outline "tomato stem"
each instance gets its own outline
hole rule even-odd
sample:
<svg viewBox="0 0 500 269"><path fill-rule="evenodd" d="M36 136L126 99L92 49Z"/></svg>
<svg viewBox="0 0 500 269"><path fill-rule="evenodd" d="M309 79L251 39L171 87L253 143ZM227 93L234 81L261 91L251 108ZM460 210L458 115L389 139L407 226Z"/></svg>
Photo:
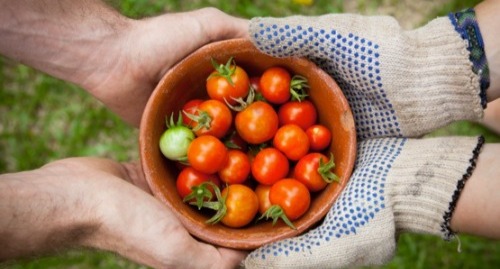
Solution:
<svg viewBox="0 0 500 269"><path fill-rule="evenodd" d="M340 179L339 178L336 174L331 171L335 166L334 158L333 153L330 152L330 159L327 163L323 163L323 161L321 157L319 160L319 166L317 170L325 182L330 183L335 182L333 181L340 183Z"/></svg>
<svg viewBox="0 0 500 269"><path fill-rule="evenodd" d="M304 77L299 75L294 75L291 80L290 87L290 91L292 98L291 96L292 101L299 101L299 102L303 100L308 96L307 91L309 88L308 80Z"/></svg>
<svg viewBox="0 0 500 269"><path fill-rule="evenodd" d="M168 128L172 128L178 126L184 126L183 121L182 113L179 113L178 117L177 122L174 122L174 113L172 112L169 119L167 116L166 121L166 127Z"/></svg>
<svg viewBox="0 0 500 269"><path fill-rule="evenodd" d="M232 99L238 103L238 105L237 106L229 104L229 103L225 98L224 100L227 106L232 110L238 112L243 110L249 105L254 102L255 98L255 90L252 88L254 87L249 87L249 91L245 101L241 98L235 98L231 97Z"/></svg>
<svg viewBox="0 0 500 269"><path fill-rule="evenodd" d="M207 79L207 80L213 77L219 76L225 78L231 86L234 86L234 83L231 77L235 72L236 70L236 64L233 58L234 57L230 57L226 64L219 64L215 59L211 58L211 62L216 72L211 74Z"/></svg>
<svg viewBox="0 0 500 269"><path fill-rule="evenodd" d="M203 206L205 201L209 201L212 199L213 195L211 191L208 188L209 183L205 182L197 186L193 186L191 189L191 193L186 196L183 200L183 202L187 202L192 200L194 199L195 201L189 203L192 205L196 205L199 211Z"/></svg>
<svg viewBox="0 0 500 269"><path fill-rule="evenodd" d="M296 228L290 220L289 220L284 211L279 205L273 205L267 209L259 218L258 220L262 220L265 216L266 219L272 218L273 221L272 224L274 226L279 218L280 218L290 227L295 230L296 230Z"/></svg>
<svg viewBox="0 0 500 269"><path fill-rule="evenodd" d="M207 224L215 224L222 220L225 216L227 212L227 208L226 204L227 192L225 196L223 196L222 197L220 189L218 186L211 182L206 182L201 185L205 184L210 185L213 189L215 193L217 200L215 201L203 201L201 206L198 206L198 209L205 208L211 209L216 211L215 215L206 221ZM196 205L194 201L189 204Z"/></svg>
<svg viewBox="0 0 500 269"><path fill-rule="evenodd" d="M189 113L186 111L184 111L184 114L190 119L195 122L196 122L196 126L191 129L196 132L197 131L202 129L203 128L210 129L212 120L211 116L205 111L199 110L197 110L198 114L197 115L195 114Z"/></svg>

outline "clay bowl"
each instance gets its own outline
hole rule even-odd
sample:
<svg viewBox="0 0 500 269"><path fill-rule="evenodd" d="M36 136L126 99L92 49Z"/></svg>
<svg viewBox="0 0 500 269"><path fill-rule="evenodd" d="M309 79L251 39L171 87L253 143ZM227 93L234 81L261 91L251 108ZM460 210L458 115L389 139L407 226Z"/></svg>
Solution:
<svg viewBox="0 0 500 269"><path fill-rule="evenodd" d="M311 62L303 58L274 58L259 52L250 41L243 39L236 39L209 44L201 48L179 63L164 76L150 97L143 115L140 130L140 154L142 166L149 185L155 197L171 209L186 228L194 237L215 245L231 248L251 250L264 244L301 234L324 217L344 188L352 172L356 151L356 137L353 117L347 101L337 84L326 73ZM274 66L283 66L294 74L300 74L308 79L310 86L310 98L317 108L319 121L332 131L332 143L329 149L334 154L336 165L334 172L340 177L340 184L334 183L321 192L314 195L310 208L304 216L293 222L297 229L292 229L279 220L274 227L270 221L260 221L243 228L229 228L221 224L210 225L205 223L209 216L199 211L194 207L184 203L177 193L175 181L179 171L175 164L164 157L161 153L158 144L161 134L166 130L165 117L173 112L177 113L185 102L193 98L206 98L205 81L212 70L211 57L224 64L231 56L251 75L260 75L264 69Z"/></svg>

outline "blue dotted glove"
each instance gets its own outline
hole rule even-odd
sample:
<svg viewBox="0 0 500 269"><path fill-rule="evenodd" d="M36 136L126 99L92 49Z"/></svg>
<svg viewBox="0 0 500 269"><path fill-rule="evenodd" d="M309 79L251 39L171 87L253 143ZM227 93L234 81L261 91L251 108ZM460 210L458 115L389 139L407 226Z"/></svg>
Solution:
<svg viewBox="0 0 500 269"><path fill-rule="evenodd" d="M393 257L398 234L402 232L427 233L441 236L447 239L453 235L449 228L449 222L460 191L465 181L474 167L476 158L483 142L481 138L435 138L422 140L401 138L382 138L365 140L359 144L356 168L347 186L320 226L298 237L288 239L267 245L252 252L245 261L245 268L340 268L364 265L377 265L386 263Z"/></svg>
<svg viewBox="0 0 500 269"><path fill-rule="evenodd" d="M413 137L420 136L456 120L478 120L482 117L485 104L485 89L479 84L481 70L473 70L467 44L450 19L446 17L436 19L420 29L404 32L392 17L369 17L347 14L314 17L295 16L282 19L266 18L256 18L251 20L250 31L251 37L255 45L264 52L277 57L296 56L306 57L312 60L325 70L338 82L349 102L355 117L359 138L363 139L377 137ZM481 38L478 29L474 38Z"/></svg>
<svg viewBox="0 0 500 269"><path fill-rule="evenodd" d="M262 51L276 57L297 56L310 58L330 74L339 84L348 99L354 114L359 138L358 155L354 172L347 186L320 226L300 236L267 245L251 253L245 261L246 268L340 268L361 265L372 265L387 263L394 254L398 235L402 232L429 233L448 239L453 236L448 223L464 183L472 171L483 142L482 138L437 138L421 140L404 138L420 136L456 120L476 120L481 119L485 105L485 87L481 80L482 69L472 68L468 35L452 17L435 19L421 29L404 32L393 18L387 17L370 17L342 14L315 17L257 18L251 21L250 29L252 41ZM478 30L474 38L481 38Z"/></svg>

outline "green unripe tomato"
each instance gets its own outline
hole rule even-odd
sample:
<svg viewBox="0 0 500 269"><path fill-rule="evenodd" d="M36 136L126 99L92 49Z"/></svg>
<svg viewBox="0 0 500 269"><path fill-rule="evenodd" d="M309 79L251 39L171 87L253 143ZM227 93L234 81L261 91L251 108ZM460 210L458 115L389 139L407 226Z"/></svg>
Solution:
<svg viewBox="0 0 500 269"><path fill-rule="evenodd" d="M178 122L177 124L169 124L168 129L164 132L160 138L159 142L159 146L162 153L165 157L171 160L176 161L185 161L187 158L187 154L188 148L191 142L195 137L194 132L189 128L185 126Z"/></svg>

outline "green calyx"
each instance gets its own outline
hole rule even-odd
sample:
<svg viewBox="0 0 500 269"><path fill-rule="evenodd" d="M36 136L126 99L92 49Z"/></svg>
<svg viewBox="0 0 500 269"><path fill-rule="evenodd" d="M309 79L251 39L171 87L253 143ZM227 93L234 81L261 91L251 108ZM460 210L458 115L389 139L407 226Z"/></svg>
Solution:
<svg viewBox="0 0 500 269"><path fill-rule="evenodd" d="M241 98L236 98L230 97L235 101L236 101L238 105L231 105L226 99L225 101L226 105L232 110L238 112L244 110L244 109L255 101L255 90L250 85L248 94L245 101Z"/></svg>
<svg viewBox="0 0 500 269"><path fill-rule="evenodd" d="M317 170L317 171L321 176L325 182L330 183L334 182L340 183L340 179L339 178L336 174L331 171L335 167L334 158L333 154L330 151L330 160L326 163L323 162L322 158L320 158L319 162L319 166Z"/></svg>
<svg viewBox="0 0 500 269"><path fill-rule="evenodd" d="M212 199L213 195L211 191L210 191L208 187L210 182L206 182L196 186L192 187L191 189L191 193L186 196L183 200L183 202L193 201L189 203L192 205L196 205L199 211L202 208L205 201L209 201Z"/></svg>
<svg viewBox="0 0 500 269"><path fill-rule="evenodd" d="M224 143L225 146L230 149L236 149L241 150L241 147L235 143L233 142L233 138L237 135L236 131L233 131L225 138Z"/></svg>
<svg viewBox="0 0 500 269"><path fill-rule="evenodd" d="M212 120L211 116L205 111L200 110L196 110L198 111L197 115L189 113L188 114L185 110L184 113L188 118L197 123L195 127L191 130L196 131L203 129L201 128L210 129Z"/></svg>
<svg viewBox="0 0 500 269"><path fill-rule="evenodd" d="M308 96L307 91L309 89L309 85L307 80L305 77L298 75L294 75L291 80L290 84L290 88L291 98L294 101L299 101L299 102L303 100Z"/></svg>
<svg viewBox="0 0 500 269"><path fill-rule="evenodd" d="M235 73L236 69L236 65L234 60L233 57L230 57L226 64L220 64L215 60L211 57L211 62L216 72L211 74L207 79L207 80L213 77L217 77L217 76L225 78L231 86L234 86L234 83L231 77Z"/></svg>
<svg viewBox="0 0 500 269"><path fill-rule="evenodd" d="M296 228L290 220L289 220L284 211L279 205L273 205L267 209L259 218L258 220L265 218L266 220L270 218L273 220L271 225L275 225L277 221L281 218L289 227L295 230L296 230Z"/></svg>
<svg viewBox="0 0 500 269"><path fill-rule="evenodd" d="M216 211L215 215L206 221L207 224L215 224L222 220L225 216L227 212L226 200L227 196L222 197L220 189L218 186L211 182L206 182L201 185L205 184L210 185L213 189L215 193L216 197L216 201L210 201L202 200L201 205L196 204L196 201L190 203L191 205L195 205L198 206L198 209L205 208L211 209Z"/></svg>
<svg viewBox="0 0 500 269"><path fill-rule="evenodd" d="M225 141L224 144L227 148L231 149L235 149L239 150L242 148L233 142L229 140L227 141Z"/></svg>
<svg viewBox="0 0 500 269"><path fill-rule="evenodd" d="M184 126L183 121L182 113L179 113L178 118L176 123L174 120L174 113L172 112L170 116L170 118L166 118L166 127L168 128L172 128L178 126Z"/></svg>

